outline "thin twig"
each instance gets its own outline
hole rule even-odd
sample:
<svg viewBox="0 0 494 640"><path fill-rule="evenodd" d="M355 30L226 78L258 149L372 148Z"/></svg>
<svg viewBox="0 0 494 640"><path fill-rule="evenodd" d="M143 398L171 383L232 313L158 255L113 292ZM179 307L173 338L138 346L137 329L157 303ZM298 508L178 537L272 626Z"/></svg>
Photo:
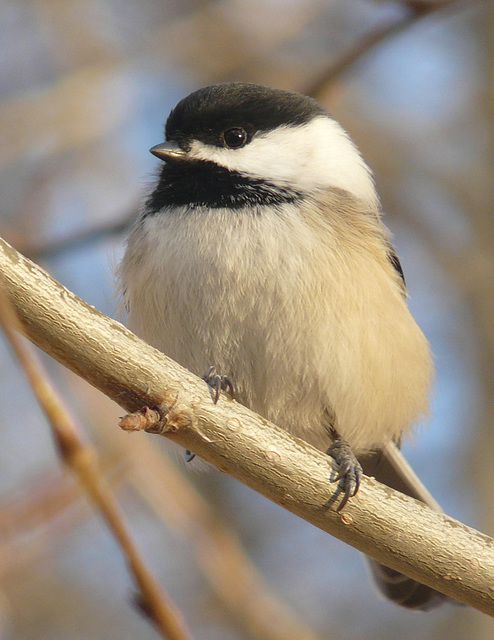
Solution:
<svg viewBox="0 0 494 640"><path fill-rule="evenodd" d="M403 17L386 25L380 25L371 31L365 34L333 63L317 78L302 91L308 95L317 97L352 65L370 51L385 40L407 29L411 26L432 13L448 6L459 2L461 0L442 0L438 2L424 2L417 6L411 2L404 3L409 6L409 12Z"/></svg>
<svg viewBox="0 0 494 640"><path fill-rule="evenodd" d="M79 435L77 426L48 380L47 374L28 343L23 342L16 331L23 331L19 321L3 287L0 291L0 324L29 381L32 388L48 420L58 449L63 460L78 478L86 491L97 505L119 544L140 590L140 599L142 607L164 637L170 640L187 640L191 637L186 628L181 615L150 572L129 533L122 514L105 480L98 471L94 449Z"/></svg>
<svg viewBox="0 0 494 640"><path fill-rule="evenodd" d="M34 259L39 259L47 256L51 256L82 248L88 244L94 243L111 236L123 233L128 230L131 224L136 218L138 209L138 205L136 204L116 219L110 221L106 224L83 230L66 238L52 240L42 244L35 244L27 243L23 248L23 253Z"/></svg>

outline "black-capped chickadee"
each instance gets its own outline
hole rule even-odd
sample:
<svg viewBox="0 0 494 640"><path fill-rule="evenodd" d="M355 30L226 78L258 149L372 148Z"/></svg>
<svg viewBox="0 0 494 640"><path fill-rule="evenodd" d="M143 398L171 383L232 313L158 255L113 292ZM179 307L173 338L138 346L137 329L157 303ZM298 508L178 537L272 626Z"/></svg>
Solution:
<svg viewBox="0 0 494 640"><path fill-rule="evenodd" d="M343 497L339 509L357 491L361 468L354 453L358 454L367 473L437 508L435 502L414 475L393 443L428 412L428 396L433 368L429 345L407 308L403 274L380 216L380 206L370 171L345 131L315 100L299 94L246 83L225 83L204 88L181 100L168 117L165 129L167 143L150 149L163 163L157 182L129 236L119 276L132 330L192 372L205 376L214 387L234 386L236 399L279 426L332 455L339 464ZM383 594L406 607L428 609L441 601L441 594L371 560L376 581Z"/></svg>

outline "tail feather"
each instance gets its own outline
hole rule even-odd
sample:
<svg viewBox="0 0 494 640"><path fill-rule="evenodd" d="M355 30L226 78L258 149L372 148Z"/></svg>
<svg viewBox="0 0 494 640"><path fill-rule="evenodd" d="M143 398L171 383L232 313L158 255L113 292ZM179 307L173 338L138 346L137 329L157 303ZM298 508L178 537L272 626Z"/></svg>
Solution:
<svg viewBox="0 0 494 640"><path fill-rule="evenodd" d="M395 604L409 609L413 609L423 611L429 611L439 606L450 599L448 597L435 590L412 579L369 558L366 558L375 585L384 596Z"/></svg>
<svg viewBox="0 0 494 640"><path fill-rule="evenodd" d="M382 450L368 454L359 458L366 475L375 477L379 481L396 490L425 503L434 510L441 512L441 508L415 474L395 444L390 444ZM441 593L371 559L367 558L373 580L381 593L388 599L398 605L411 609L427 611L432 609L451 599Z"/></svg>

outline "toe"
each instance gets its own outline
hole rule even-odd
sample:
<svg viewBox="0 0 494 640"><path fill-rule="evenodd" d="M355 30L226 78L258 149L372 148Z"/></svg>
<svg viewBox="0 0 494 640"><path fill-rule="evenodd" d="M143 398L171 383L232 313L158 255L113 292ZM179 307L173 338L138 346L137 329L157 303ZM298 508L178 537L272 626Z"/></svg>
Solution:
<svg viewBox="0 0 494 640"><path fill-rule="evenodd" d="M359 489L361 479L363 472L362 468L356 457L353 453L348 443L339 437L329 448L327 452L335 461L338 465L339 469L337 474L332 480L332 482L339 482L339 486L336 492L343 494L341 501L337 508L338 513L344 508L350 498L356 495Z"/></svg>

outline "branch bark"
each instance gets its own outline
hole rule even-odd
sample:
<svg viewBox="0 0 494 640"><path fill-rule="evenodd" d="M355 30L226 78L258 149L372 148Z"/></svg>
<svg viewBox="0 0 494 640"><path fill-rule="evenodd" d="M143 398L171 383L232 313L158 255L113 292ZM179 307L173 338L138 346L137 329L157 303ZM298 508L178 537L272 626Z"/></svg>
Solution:
<svg viewBox="0 0 494 640"><path fill-rule="evenodd" d="M443 514L433 512L424 505L390 489L370 478L364 478L358 494L339 515L332 506L337 497L329 479L331 459L307 444L293 437L237 403L222 396L218 405L214 405L206 386L201 380L139 339L117 322L106 317L85 303L0 239L0 274L6 289L24 325L27 336L38 346L131 412L146 406L158 410L162 418L161 427L152 429L193 451L201 457L292 512L381 562L489 615L494 616L494 540Z"/></svg>

